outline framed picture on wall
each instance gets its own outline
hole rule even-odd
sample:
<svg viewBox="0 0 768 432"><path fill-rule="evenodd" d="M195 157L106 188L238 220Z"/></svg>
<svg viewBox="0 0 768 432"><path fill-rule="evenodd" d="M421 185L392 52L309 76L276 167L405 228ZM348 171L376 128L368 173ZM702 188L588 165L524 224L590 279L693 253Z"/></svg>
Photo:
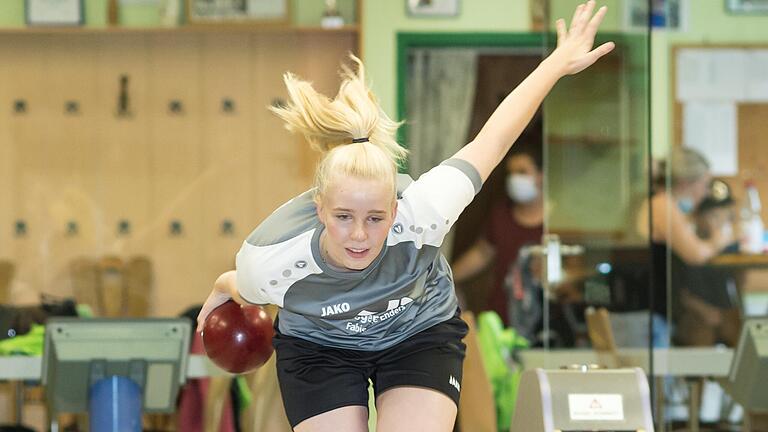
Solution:
<svg viewBox="0 0 768 432"><path fill-rule="evenodd" d="M726 10L731 13L742 14L768 14L768 0L725 0Z"/></svg>
<svg viewBox="0 0 768 432"><path fill-rule="evenodd" d="M82 0L25 0L25 14L27 24L31 26L77 26L82 25L84 18L84 13Z"/></svg>
<svg viewBox="0 0 768 432"><path fill-rule="evenodd" d="M624 2L624 20L626 29L641 31L652 29L663 29L676 31L685 30L687 26L688 8L688 0L628 0Z"/></svg>
<svg viewBox="0 0 768 432"><path fill-rule="evenodd" d="M459 0L406 0L406 6L408 15L419 17L443 17L458 16L459 12Z"/></svg>
<svg viewBox="0 0 768 432"><path fill-rule="evenodd" d="M187 0L187 7L188 21L193 24L198 23L261 23L284 24L289 23L289 0Z"/></svg>

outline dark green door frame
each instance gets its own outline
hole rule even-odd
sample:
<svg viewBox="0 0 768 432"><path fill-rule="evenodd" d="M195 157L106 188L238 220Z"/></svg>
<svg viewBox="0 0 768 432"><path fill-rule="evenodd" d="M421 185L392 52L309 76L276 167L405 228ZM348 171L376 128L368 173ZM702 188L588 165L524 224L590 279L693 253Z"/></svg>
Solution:
<svg viewBox="0 0 768 432"><path fill-rule="evenodd" d="M540 48L544 54L545 37L543 33L397 33L397 119L407 119L406 98L407 59L409 48L419 48L473 47L482 48L486 47L499 48ZM404 124L398 131L398 141L407 148L410 144L406 142L408 124Z"/></svg>
<svg viewBox="0 0 768 432"><path fill-rule="evenodd" d="M397 34L397 99L397 119L401 120L409 118L406 107L406 81L408 64L407 59L409 48L422 48L473 47L482 48L486 47L497 48L540 48L543 57L546 53L549 41L554 42L554 35L540 32L506 33L423 33L403 32ZM643 57L647 43L647 37L617 33L605 33L597 36L596 45L608 40L614 41L619 49L626 49L630 56L630 60L634 63L638 54ZM406 123L398 131L397 141L407 148L410 144L406 141L408 124ZM408 167L400 167L405 170Z"/></svg>

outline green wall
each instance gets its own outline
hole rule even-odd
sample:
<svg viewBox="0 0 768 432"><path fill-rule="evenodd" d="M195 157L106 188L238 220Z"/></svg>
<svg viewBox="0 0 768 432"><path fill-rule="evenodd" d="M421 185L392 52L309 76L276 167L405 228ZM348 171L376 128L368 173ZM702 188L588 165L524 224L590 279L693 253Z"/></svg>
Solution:
<svg viewBox="0 0 768 432"><path fill-rule="evenodd" d="M148 27L160 25L159 7L161 0L145 0L121 6L119 16L121 25L127 26ZM292 22L298 25L309 26L318 25L324 8L324 0L291 0ZM24 6L24 0L0 0L0 27L25 27ZM83 0L86 26L91 27L104 27L107 23L107 6L108 0ZM337 0L338 7L341 14L348 23L352 22L354 18L354 0ZM177 0L183 11L186 0Z"/></svg>
<svg viewBox="0 0 768 432"><path fill-rule="evenodd" d="M373 89L379 98L383 109L394 118L396 114L396 34L402 32L529 32L529 7L528 0L462 0L460 13L457 17L437 18L412 17L407 15L405 6L406 0L364 0L363 29L363 49L364 59L373 83Z"/></svg>

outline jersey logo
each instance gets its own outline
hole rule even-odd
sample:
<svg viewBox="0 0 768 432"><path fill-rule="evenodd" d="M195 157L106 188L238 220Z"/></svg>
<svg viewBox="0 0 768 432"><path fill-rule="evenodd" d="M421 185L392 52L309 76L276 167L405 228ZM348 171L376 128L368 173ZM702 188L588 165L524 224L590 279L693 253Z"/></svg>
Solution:
<svg viewBox="0 0 768 432"><path fill-rule="evenodd" d="M397 234L402 234L403 230L403 225L399 222L398 222L393 225L392 230Z"/></svg>
<svg viewBox="0 0 768 432"><path fill-rule="evenodd" d="M450 375L448 380L449 384L455 388L456 388L456 390L460 392L461 391L460 387L461 387L459 382L458 381L454 376Z"/></svg>
<svg viewBox="0 0 768 432"><path fill-rule="evenodd" d="M374 315L387 313L413 302L413 299L406 297L400 298L402 299L389 300L387 305L386 310L378 312L372 312L364 309L359 312L355 318L356 319L364 321L368 321L367 317ZM399 313L400 311L396 312Z"/></svg>
<svg viewBox="0 0 768 432"><path fill-rule="evenodd" d="M335 315L342 313L348 312L350 311L350 307L349 303L345 302L339 304L335 304L331 306L326 306L322 307L321 317L325 317Z"/></svg>

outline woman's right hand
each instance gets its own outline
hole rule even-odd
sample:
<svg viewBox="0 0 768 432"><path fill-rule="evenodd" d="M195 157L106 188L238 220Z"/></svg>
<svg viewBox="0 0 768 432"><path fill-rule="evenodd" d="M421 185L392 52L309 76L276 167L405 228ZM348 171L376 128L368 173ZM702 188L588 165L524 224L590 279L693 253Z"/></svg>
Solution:
<svg viewBox="0 0 768 432"><path fill-rule="evenodd" d="M197 318L197 332L201 332L203 328L206 319L213 310L227 301L233 298L233 292L236 296L236 271L230 271L223 274L215 281L213 289L206 300ZM234 298L235 301L241 302L240 298Z"/></svg>
<svg viewBox="0 0 768 432"><path fill-rule="evenodd" d="M197 332L201 332L203 328L206 319L211 312L219 306L231 299L230 293L223 293L214 288L203 305L200 312L197 317Z"/></svg>
<svg viewBox="0 0 768 432"><path fill-rule="evenodd" d="M611 52L616 45L612 42L607 42L593 49L594 40L598 29L607 11L605 6L599 8L597 12L593 14L596 5L594 0L589 0L585 4L581 4L576 8L569 28L564 19L558 19L556 23L557 39L557 48L552 54L552 58L557 58L563 65L563 75L570 75L575 74L585 69L594 63L601 57Z"/></svg>

